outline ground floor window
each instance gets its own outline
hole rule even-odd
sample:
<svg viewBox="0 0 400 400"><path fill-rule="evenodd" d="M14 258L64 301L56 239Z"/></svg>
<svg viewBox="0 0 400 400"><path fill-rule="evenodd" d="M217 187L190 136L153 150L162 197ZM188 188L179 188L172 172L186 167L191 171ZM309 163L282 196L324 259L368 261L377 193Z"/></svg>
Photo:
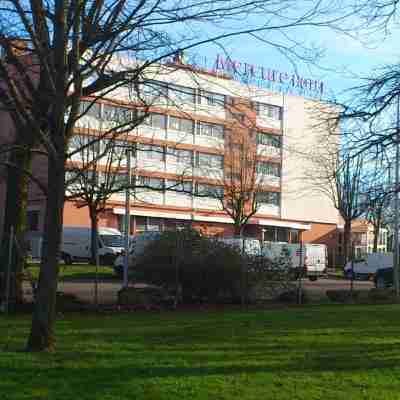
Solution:
<svg viewBox="0 0 400 400"><path fill-rule="evenodd" d="M273 242L296 243L300 243L300 232L299 230L281 227L276 227L270 226L272 227L267 227L263 229L263 241Z"/></svg>
<svg viewBox="0 0 400 400"><path fill-rule="evenodd" d="M130 227L130 235L138 234L146 232L161 232L167 230L180 230L191 227L191 221L183 220L179 220L163 218L150 217L140 216L131 216ZM125 232L125 215L119 215L118 218L119 229L121 232Z"/></svg>

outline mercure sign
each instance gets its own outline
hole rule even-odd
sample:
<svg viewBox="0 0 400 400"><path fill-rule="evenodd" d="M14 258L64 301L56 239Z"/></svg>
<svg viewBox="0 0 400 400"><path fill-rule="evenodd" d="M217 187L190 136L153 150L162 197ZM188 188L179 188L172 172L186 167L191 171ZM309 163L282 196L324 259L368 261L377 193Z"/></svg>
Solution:
<svg viewBox="0 0 400 400"><path fill-rule="evenodd" d="M325 89L325 85L323 81L315 79L302 77L295 73L290 73L248 63L234 60L230 58L217 55L213 68L216 72L220 71L243 83L250 84L254 84L261 87L282 92L314 97L321 97L324 93Z"/></svg>

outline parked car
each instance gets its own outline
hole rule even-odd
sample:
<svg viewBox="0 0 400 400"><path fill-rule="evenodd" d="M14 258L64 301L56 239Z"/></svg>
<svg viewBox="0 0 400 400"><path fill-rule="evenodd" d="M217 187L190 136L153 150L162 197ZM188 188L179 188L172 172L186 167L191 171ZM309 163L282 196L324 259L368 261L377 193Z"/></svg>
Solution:
<svg viewBox="0 0 400 400"><path fill-rule="evenodd" d="M136 261L139 256L143 254L145 247L152 241L156 240L160 238L161 234L160 232L145 232L135 236L130 236L130 247L128 265L130 270L132 271L134 267ZM125 259L125 255L122 253L115 259L114 264L114 271L118 276L123 277L123 272Z"/></svg>
<svg viewBox="0 0 400 400"><path fill-rule="evenodd" d="M377 270L374 277L374 283L376 288L381 289L386 288L392 286L394 281L393 276L393 267L388 267L390 268L382 268Z"/></svg>
<svg viewBox="0 0 400 400"><path fill-rule="evenodd" d="M368 280L373 278L379 269L392 268L393 264L393 253L369 253L365 259L354 260L353 269L351 261L345 264L344 270L344 274L347 279Z"/></svg>

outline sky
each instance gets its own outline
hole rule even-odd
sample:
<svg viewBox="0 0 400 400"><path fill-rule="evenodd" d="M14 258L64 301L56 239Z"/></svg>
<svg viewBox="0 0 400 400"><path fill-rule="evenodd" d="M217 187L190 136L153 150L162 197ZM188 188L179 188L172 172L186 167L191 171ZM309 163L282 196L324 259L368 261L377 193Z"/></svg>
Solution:
<svg viewBox="0 0 400 400"><path fill-rule="evenodd" d="M277 51L261 43L256 43L254 38L244 36L233 38L224 42L225 49L232 59L244 62L291 73L296 69L300 75L324 81L328 98L336 98L340 101L346 99L349 95L348 89L360 84L361 78L370 76L385 64L398 63L400 59L400 27L389 26L390 30L385 36L381 33L372 33L360 40L355 39L328 29L299 29L297 33L305 43L312 44L317 47L323 49L323 53L316 66L297 61L295 66ZM222 52L218 46L209 46L200 50L202 55L206 56L209 62L215 60L217 54Z"/></svg>

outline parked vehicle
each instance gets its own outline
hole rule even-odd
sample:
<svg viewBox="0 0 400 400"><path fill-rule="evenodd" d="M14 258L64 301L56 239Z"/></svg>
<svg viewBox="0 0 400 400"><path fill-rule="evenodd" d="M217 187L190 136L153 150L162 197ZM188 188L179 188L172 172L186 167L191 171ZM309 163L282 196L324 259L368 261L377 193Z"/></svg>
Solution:
<svg viewBox="0 0 400 400"><path fill-rule="evenodd" d="M350 260L345 266L344 269L344 274L347 279L367 280L373 278L379 269L393 268L393 253L369 253L365 259L355 260L352 269L352 264Z"/></svg>
<svg viewBox="0 0 400 400"><path fill-rule="evenodd" d="M145 232L135 236L130 236L130 244L129 259L128 264L130 269L132 270L138 257L142 255L147 245L152 241L156 240L160 238L161 234L160 232ZM125 258L124 254L120 254L114 261L114 271L118 276L123 277L123 271Z"/></svg>
<svg viewBox="0 0 400 400"><path fill-rule="evenodd" d="M261 249L260 241L256 239L252 238L225 237L217 239L220 241L239 250L241 253L243 250L245 255L252 256L258 256L262 254Z"/></svg>
<svg viewBox="0 0 400 400"><path fill-rule="evenodd" d="M77 227L65 226L63 229L63 233L61 249L61 257L67 265L79 261L88 261L91 257L91 228L87 227ZM115 259L123 252L124 246L124 239L121 233L117 229L100 227L98 230L99 248L99 258L101 264L113 264Z"/></svg>
<svg viewBox="0 0 400 400"><path fill-rule="evenodd" d="M40 260L42 255L42 253L43 233L39 231L27 231L24 235L24 242L25 240L27 246L28 254L33 260Z"/></svg>
<svg viewBox="0 0 400 400"><path fill-rule="evenodd" d="M393 267L390 267L386 268L382 268L377 270L374 276L374 283L376 288L381 289L386 288L392 286L394 282L393 275Z"/></svg>
<svg viewBox="0 0 400 400"><path fill-rule="evenodd" d="M304 244L293 244L270 242L264 242L262 245L262 249L264 256L273 259L279 257L282 253L282 251L287 251L290 258L292 267L297 274L302 273L312 281L316 280L325 273L327 265L327 247L323 244L312 244L308 243Z"/></svg>

